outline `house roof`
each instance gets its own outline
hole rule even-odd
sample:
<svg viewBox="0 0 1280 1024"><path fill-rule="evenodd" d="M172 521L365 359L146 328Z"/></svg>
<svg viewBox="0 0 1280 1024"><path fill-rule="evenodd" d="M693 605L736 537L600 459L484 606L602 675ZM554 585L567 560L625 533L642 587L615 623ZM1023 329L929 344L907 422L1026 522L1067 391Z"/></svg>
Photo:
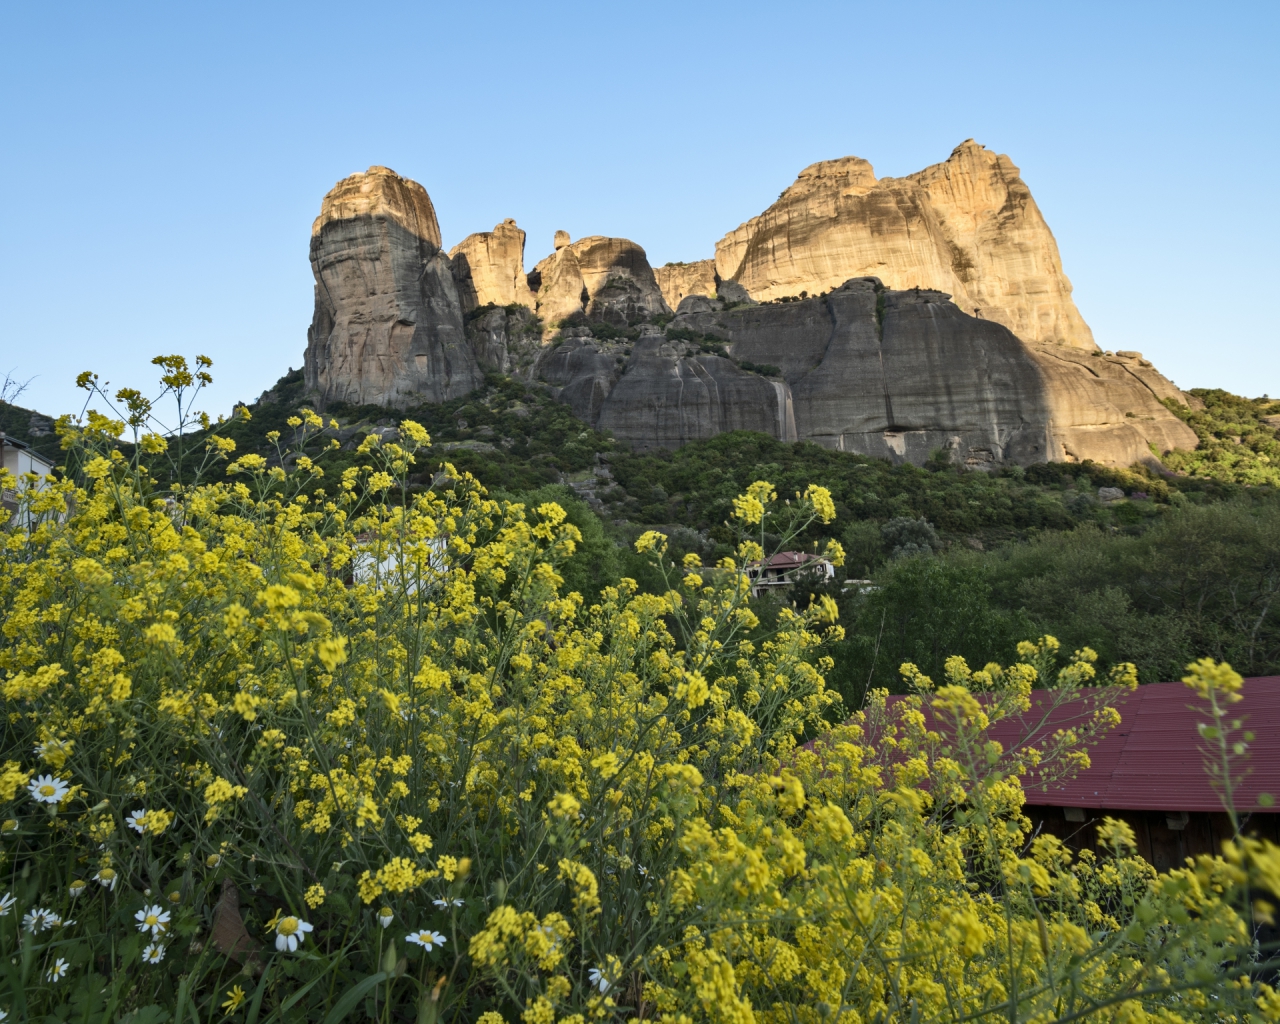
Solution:
<svg viewBox="0 0 1280 1024"><path fill-rule="evenodd" d="M1222 802L1206 774L1197 724L1206 720L1200 707L1205 703L1182 683L1145 684L1120 696L1116 706L1122 722L1088 750L1092 765L1069 780L1043 788L1029 778L1024 786L1027 803L1033 805L1121 810L1180 811L1222 811ZM1235 760L1237 773L1245 776L1234 793L1237 811L1259 810L1258 797L1265 792L1280 801L1280 676L1246 678L1241 702L1229 706L1229 720L1241 719L1241 729L1255 733L1246 756ZM1020 744L1046 701L1046 691L1032 691L1032 707L1023 717L995 723L988 734L1008 749ZM1071 702L1051 711L1045 724L1050 731L1080 723L1092 708L1087 702Z"/></svg>
<svg viewBox="0 0 1280 1024"><path fill-rule="evenodd" d="M0 430L0 447L8 447L27 452L34 459L52 468L53 464L49 459L33 449L30 444L8 435L4 432Z"/></svg>

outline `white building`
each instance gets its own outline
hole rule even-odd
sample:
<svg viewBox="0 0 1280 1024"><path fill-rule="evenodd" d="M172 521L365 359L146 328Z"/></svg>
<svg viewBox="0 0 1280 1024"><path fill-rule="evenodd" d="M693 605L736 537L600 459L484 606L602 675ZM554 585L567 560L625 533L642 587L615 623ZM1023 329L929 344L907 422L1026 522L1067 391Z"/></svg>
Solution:
<svg viewBox="0 0 1280 1024"><path fill-rule="evenodd" d="M8 436L0 430L0 463L13 477L0 491L0 506L12 513L17 511L21 494L30 485L22 478L26 474L34 474L38 477L34 490L43 490L47 485L46 476L54 470L54 464L30 448L28 444ZM29 521L20 521L14 524L26 529L30 526Z"/></svg>

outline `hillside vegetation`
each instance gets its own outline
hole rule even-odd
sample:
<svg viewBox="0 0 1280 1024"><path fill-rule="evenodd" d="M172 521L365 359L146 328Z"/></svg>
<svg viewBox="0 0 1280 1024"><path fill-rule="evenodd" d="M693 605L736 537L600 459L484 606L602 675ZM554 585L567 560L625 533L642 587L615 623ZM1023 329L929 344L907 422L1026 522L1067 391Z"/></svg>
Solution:
<svg viewBox="0 0 1280 1024"><path fill-rule="evenodd" d="M1163 460L1171 470L1204 479L1227 480L1241 484L1280 486L1280 400L1242 398L1218 389L1192 389L1191 393L1204 403L1203 410L1193 410L1171 399L1163 403L1192 428L1200 441L1194 451L1174 451Z"/></svg>
<svg viewBox="0 0 1280 1024"><path fill-rule="evenodd" d="M408 411L434 438L407 476L407 494L421 493L437 481L446 461L501 497L536 504L557 500L583 538L577 552L560 567L568 587L590 597L627 576L657 594L665 583L631 545L647 529L662 530L675 557L694 553L709 564L732 553L731 502L755 480L769 480L784 498L817 481L830 490L836 511L832 523L812 522L792 544L815 551L835 539L847 556L828 592L838 603L850 635L833 649L832 685L856 705L870 686L901 687L896 667L909 660L938 675L947 654L958 652L978 663L1009 660L1018 638L1045 633L1098 650L1104 665L1133 660L1143 681L1173 680L1192 657L1207 655L1229 660L1248 674L1280 673L1280 503L1267 453L1280 448L1275 428L1264 419L1277 404L1203 391L1204 411L1179 410L1206 440L1196 452L1171 452L1164 461L1185 471L1161 475L1146 467L1118 470L1086 464L1050 464L985 473L959 471L942 456L919 468L743 432L725 434L672 451L632 452L576 419L543 388L492 375L484 388L462 399ZM281 379L249 412L216 428L245 451L292 465L284 447L296 436L290 418L306 405L302 374L298 370ZM397 437L393 415L381 407L332 406L312 447L335 443L315 490L338 495L343 472L369 463L360 445L371 435ZM20 426L31 417L9 409L2 421ZM871 580L873 585L842 589L844 579ZM194 461L179 470L190 481ZM773 614L762 599L762 618Z"/></svg>

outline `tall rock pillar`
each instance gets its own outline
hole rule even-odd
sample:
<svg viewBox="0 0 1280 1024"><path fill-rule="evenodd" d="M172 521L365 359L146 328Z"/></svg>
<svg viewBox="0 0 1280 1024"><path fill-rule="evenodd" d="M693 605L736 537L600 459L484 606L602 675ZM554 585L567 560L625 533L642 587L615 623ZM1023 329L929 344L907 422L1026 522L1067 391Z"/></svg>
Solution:
<svg viewBox="0 0 1280 1024"><path fill-rule="evenodd" d="M375 166L340 181L324 198L320 214L313 224L310 255L315 281L315 309L304 362L307 386L324 401L405 407L424 402L438 402L465 395L483 382L483 374L465 338L462 308L449 259L441 249L439 226L429 196L422 186L384 167Z"/></svg>

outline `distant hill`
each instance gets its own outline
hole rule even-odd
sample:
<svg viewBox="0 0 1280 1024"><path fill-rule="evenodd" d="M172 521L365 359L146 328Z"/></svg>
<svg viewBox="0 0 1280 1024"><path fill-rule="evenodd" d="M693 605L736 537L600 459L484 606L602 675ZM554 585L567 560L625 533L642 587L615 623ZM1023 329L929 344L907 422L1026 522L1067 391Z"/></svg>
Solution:
<svg viewBox="0 0 1280 1024"><path fill-rule="evenodd" d="M59 460L61 452L59 441L54 431L53 418L34 410L0 400L0 430L8 436L28 444L38 453L48 458L56 464Z"/></svg>

